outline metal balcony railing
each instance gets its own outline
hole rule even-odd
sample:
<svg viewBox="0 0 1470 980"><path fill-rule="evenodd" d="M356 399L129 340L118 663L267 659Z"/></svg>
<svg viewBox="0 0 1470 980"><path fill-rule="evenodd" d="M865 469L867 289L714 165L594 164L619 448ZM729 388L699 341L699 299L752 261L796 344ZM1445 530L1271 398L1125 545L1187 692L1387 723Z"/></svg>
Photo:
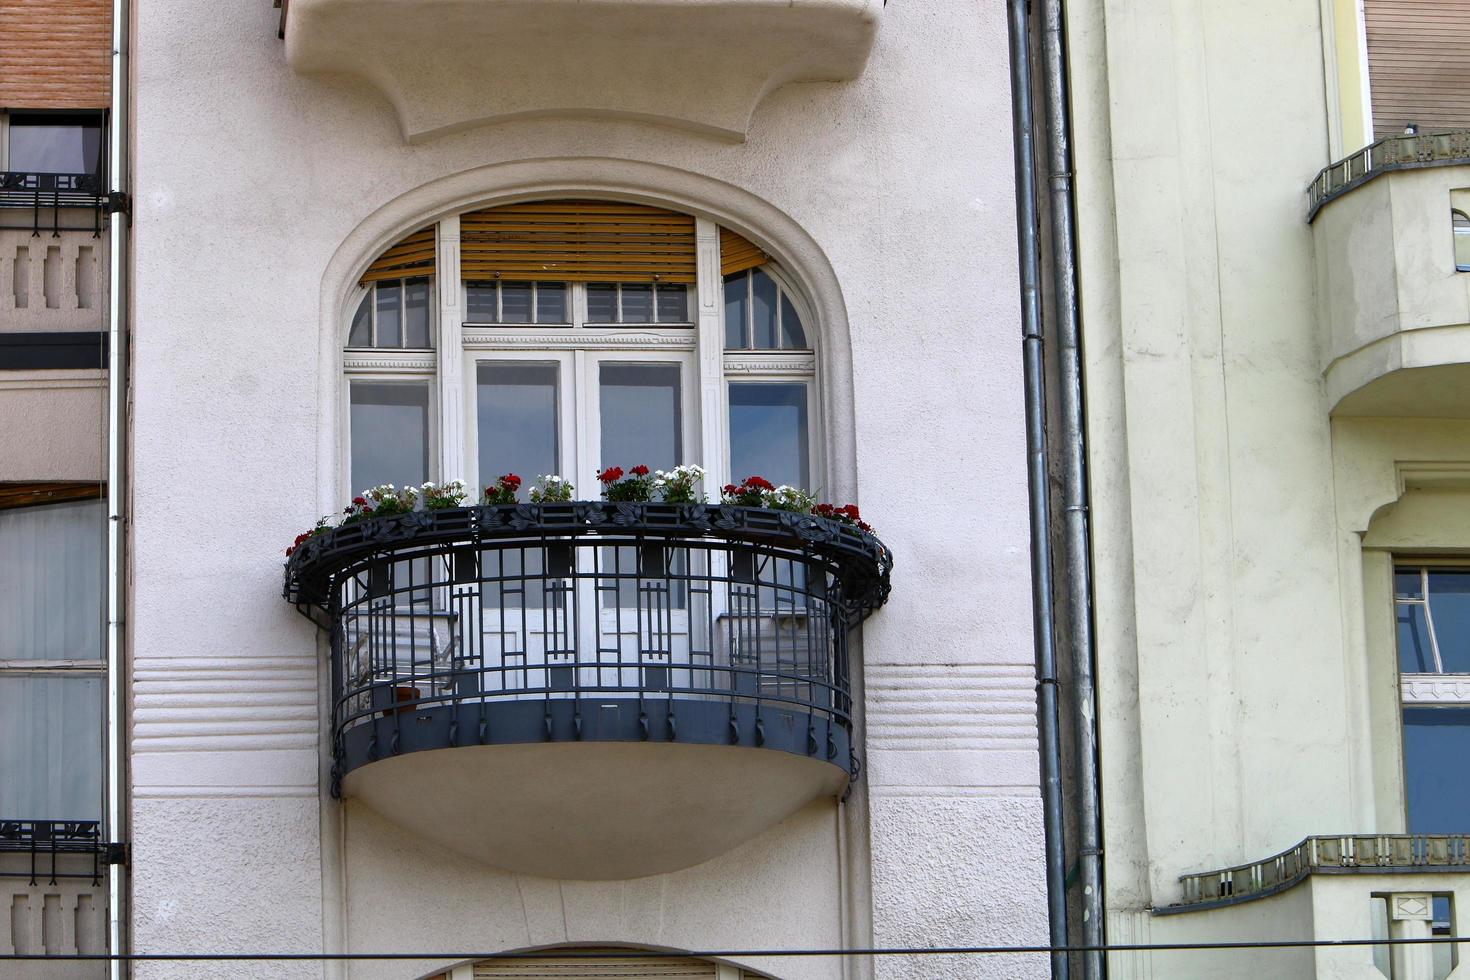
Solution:
<svg viewBox="0 0 1470 980"><path fill-rule="evenodd" d="M1326 203L1383 174L1399 170L1470 164L1470 131L1452 131L1387 137L1371 144L1351 155L1324 168L1308 187L1309 208L1308 223Z"/></svg>
<svg viewBox="0 0 1470 980"><path fill-rule="evenodd" d="M1180 902L1153 910L1158 914L1199 910L1268 897L1292 887L1313 874L1458 871L1470 873L1470 835L1346 835L1309 837L1291 849L1257 862L1181 877L1184 893Z"/></svg>
<svg viewBox="0 0 1470 980"><path fill-rule="evenodd" d="M372 519L309 539L293 556L286 568L286 596L330 632L335 777L384 757L425 749L541 741L655 741L762 746L826 760L858 774L852 747L848 632L888 597L891 555L875 537L854 527L803 514L730 506L578 502L443 509Z"/></svg>
<svg viewBox="0 0 1470 980"><path fill-rule="evenodd" d="M53 886L58 879L85 878L97 885L105 875L107 865L123 860L122 846L103 841L100 822L95 821L0 820L0 854L24 854L29 860L24 869L0 862L0 877L26 877L34 886L40 878Z"/></svg>
<svg viewBox="0 0 1470 980"><path fill-rule="evenodd" d="M48 230L57 237L62 229L60 208L91 208L94 213L94 234L100 235L102 214L109 210L110 201L105 179L95 174L65 173L36 173L0 171L0 208L30 210L32 233L39 236L42 230Z"/></svg>

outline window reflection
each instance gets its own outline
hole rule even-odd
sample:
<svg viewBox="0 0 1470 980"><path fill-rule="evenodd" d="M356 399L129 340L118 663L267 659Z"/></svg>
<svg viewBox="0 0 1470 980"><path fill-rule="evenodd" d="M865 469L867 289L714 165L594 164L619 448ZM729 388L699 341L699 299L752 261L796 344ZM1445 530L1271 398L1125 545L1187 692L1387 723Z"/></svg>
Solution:
<svg viewBox="0 0 1470 980"><path fill-rule="evenodd" d="M354 381L350 387L351 474L354 493L382 484L417 485L427 480L429 471L429 384L425 382L394 382Z"/></svg>

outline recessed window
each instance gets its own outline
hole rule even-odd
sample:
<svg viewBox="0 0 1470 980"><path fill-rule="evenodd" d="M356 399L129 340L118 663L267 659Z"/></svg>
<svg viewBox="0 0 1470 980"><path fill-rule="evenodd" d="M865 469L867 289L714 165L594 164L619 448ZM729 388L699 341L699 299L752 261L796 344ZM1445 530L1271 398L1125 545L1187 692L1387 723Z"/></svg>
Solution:
<svg viewBox="0 0 1470 980"><path fill-rule="evenodd" d="M3 170L31 174L95 175L99 172L102 149L102 129L100 116L94 113L76 114L22 114L8 115L8 159Z"/></svg>
<svg viewBox="0 0 1470 980"><path fill-rule="evenodd" d="M726 350L805 350L810 348L801 319L784 286L761 267L724 277Z"/></svg>
<svg viewBox="0 0 1470 980"><path fill-rule="evenodd" d="M350 386L351 479L354 493L383 484L416 486L429 478L430 416L430 383L426 381L392 381L354 380Z"/></svg>
<svg viewBox="0 0 1470 980"><path fill-rule="evenodd" d="M432 347L433 294L431 281L427 276L379 281L370 286L355 311L349 333L348 348L427 349Z"/></svg>
<svg viewBox="0 0 1470 980"><path fill-rule="evenodd" d="M471 281L466 284L466 322L473 323L565 325L570 324L568 283L561 282L486 281Z"/></svg>
<svg viewBox="0 0 1470 980"><path fill-rule="evenodd" d="M1456 269L1460 272L1470 272L1470 215L1457 209L1452 211L1452 224Z"/></svg>
<svg viewBox="0 0 1470 980"><path fill-rule="evenodd" d="M591 324L620 324L624 325L667 324L688 325L691 321L688 306L688 286L677 283L588 283L586 288L587 304L587 322Z"/></svg>

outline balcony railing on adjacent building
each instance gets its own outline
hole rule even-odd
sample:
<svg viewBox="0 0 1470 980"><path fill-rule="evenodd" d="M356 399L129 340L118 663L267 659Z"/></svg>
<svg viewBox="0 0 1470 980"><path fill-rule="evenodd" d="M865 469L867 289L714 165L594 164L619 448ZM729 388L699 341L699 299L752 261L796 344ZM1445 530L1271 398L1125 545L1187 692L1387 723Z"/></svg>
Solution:
<svg viewBox="0 0 1470 980"><path fill-rule="evenodd" d="M1470 163L1470 131L1407 134L1381 139L1323 169L1308 187L1309 210L1308 221L1314 219L1323 205L1369 180L1389 172L1435 166L1450 166Z"/></svg>
<svg viewBox="0 0 1470 980"><path fill-rule="evenodd" d="M109 199L104 180L95 174L60 173L0 172L0 208L26 210L33 234L39 235L44 232L57 237L65 226L61 219L61 208L86 208L92 210L93 235L100 235L103 215L107 209Z"/></svg>
<svg viewBox="0 0 1470 980"><path fill-rule="evenodd" d="M724 506L590 503L449 508L365 521L309 540L288 564L286 593L330 631L335 789L347 796L368 796L409 824L422 808L377 785L385 760L435 757L459 770L440 750L491 749L485 760L517 758L509 747L583 744L700 747L697 779L731 779L725 789L750 800L749 826L773 822L823 792L838 791L859 771L853 746L849 633L888 596L891 556L873 535L826 519L778 511ZM657 772L672 778L678 752L632 764L620 781L624 789ZM713 746L765 750L776 800L761 801L762 766L757 755L710 753ZM534 785L501 783L496 792L529 801L557 777L543 767ZM610 787L598 807L599 826L618 823ZM585 752L559 760L555 772L573 774L596 753ZM713 788L647 785L647 793L713 793ZM417 765L392 779L419 781L427 770ZM490 760L486 778L511 779ZM669 823L624 833L663 833Z"/></svg>

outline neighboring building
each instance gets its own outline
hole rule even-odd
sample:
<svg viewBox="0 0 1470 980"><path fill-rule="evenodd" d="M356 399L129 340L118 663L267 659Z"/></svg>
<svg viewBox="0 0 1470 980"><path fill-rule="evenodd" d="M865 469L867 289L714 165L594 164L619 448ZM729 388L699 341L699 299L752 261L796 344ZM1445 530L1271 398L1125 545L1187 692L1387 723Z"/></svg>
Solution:
<svg viewBox="0 0 1470 980"><path fill-rule="evenodd" d="M123 236L129 410L109 448L101 391L125 380L68 362L7 361L0 383L5 493L73 493L1 515L0 615L37 623L0 641L0 821L80 821L103 862L99 879L11 879L14 915L0 910L2 951L98 949L81 910L118 916L120 953L490 952L546 948L676 951L1039 943L1046 929L1037 767L1007 37L1003 9L969 2L512 0L66 3L0 2L0 88L9 134L0 259L0 336L85 331L94 356L108 316L108 233ZM817 978L1045 975L1045 956L994 959L783 957L539 962L138 962L112 969L141 977L671 976ZM69 117L51 147L81 148L63 161L24 155L40 120L13 51L75 83L81 69L57 46L81 20L107 45L110 8L127 30L119 95L131 207L93 183L84 208L35 171L95 173L107 116ZM756 474L861 508L879 536L805 513L658 505L526 505L534 477L557 474L594 502L602 469L700 464L706 493ZM466 481L472 501L509 471L525 476L514 507L424 509L301 541L283 581L286 545L368 487ZM126 568L109 566L97 491L107 450L127 447ZM120 718L109 719L98 636L127 624ZM102 808L108 744L127 766L116 807ZM125 570L127 613L103 614L97 597ZM55 962L56 976L98 976L100 964ZM105 86L64 109L108 106Z"/></svg>
<svg viewBox="0 0 1470 980"><path fill-rule="evenodd" d="M1067 6L1089 420L1107 937L1114 944L1360 938L1470 933L1470 821L1463 775L1470 741L1470 386L1470 238L1470 15L1461 4L1423 0L1271 0L1234 4L1073 0ZM1422 980L1447 976L1454 953L1422 946L1341 948L1112 954L1109 977L1368 977Z"/></svg>

